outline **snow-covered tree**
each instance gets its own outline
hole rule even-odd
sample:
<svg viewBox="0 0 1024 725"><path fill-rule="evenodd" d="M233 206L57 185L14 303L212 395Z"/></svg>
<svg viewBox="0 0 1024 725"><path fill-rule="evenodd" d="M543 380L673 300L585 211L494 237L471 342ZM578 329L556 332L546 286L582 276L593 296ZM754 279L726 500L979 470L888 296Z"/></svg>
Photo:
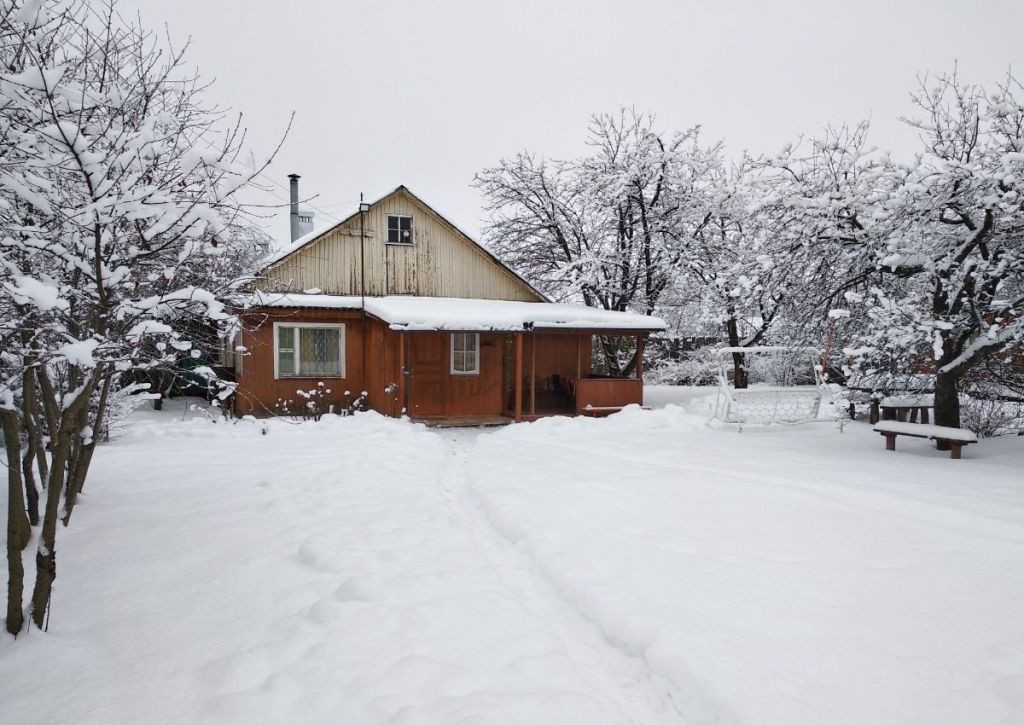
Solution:
<svg viewBox="0 0 1024 725"><path fill-rule="evenodd" d="M765 193L751 173L749 162L745 161L743 165L732 167L720 165L709 174L711 193L704 224L699 227L684 254L686 263L679 273L676 283L697 291L697 300L689 306L689 313L711 322L719 329L728 346L738 348L763 344L768 334L789 301L791 281L795 268L789 261L786 237L779 233L778 217L765 201ZM743 353L736 351L733 355L733 379L736 387L743 388L747 385Z"/></svg>
<svg viewBox="0 0 1024 725"><path fill-rule="evenodd" d="M206 101L207 83L185 70L185 48L173 49L118 13L113 1L0 0L0 164L0 206L5 232L0 240L0 332L4 342L0 368L0 410L11 463L24 451L23 466L9 466L9 488L34 488L33 480L15 480L17 472L46 483L30 613L35 625L43 627L56 571L56 531L59 522L68 523L87 474L111 393L129 372L164 365L193 346L176 323L188 317L217 324L229 318L219 299L219 263L232 241L229 229L242 212L237 197L263 166L242 163L243 129ZM21 577L12 562L7 627L14 634L21 629Z"/></svg>
<svg viewBox="0 0 1024 725"><path fill-rule="evenodd" d="M906 287L874 289L866 302L876 322L867 340L869 360L873 350L911 349L929 354L936 376L935 415L938 425L960 426L959 386L967 373L988 358L1024 340L1024 97L1021 84L1011 76L991 89L962 82L955 72L935 78L923 77L913 99L922 117L909 121L919 132L925 148L911 164L899 169L900 181L887 206L893 220L894 233L873 243L871 250L875 268L914 282Z"/></svg>
<svg viewBox="0 0 1024 725"><path fill-rule="evenodd" d="M682 258L682 250L704 220L705 191L703 185L707 169L718 162L719 146L701 147L698 127L668 138L656 132L651 116L624 110L615 115L595 115L586 140L593 151L585 157L568 161L543 160L524 152L481 172L475 181L484 194L491 217L484 238L512 266L553 297L612 310L633 310L652 315L675 275Z"/></svg>
<svg viewBox="0 0 1024 725"><path fill-rule="evenodd" d="M830 134L813 144L809 156L790 151L771 161L778 203L788 209L787 234L800 243L798 260L804 270L802 309L854 317L848 350L857 369L870 372L884 367L935 374L935 422L959 427L959 388L970 371L993 355L1005 353L1024 337L1024 138L1024 115L1020 83L1012 77L990 89L963 83L955 73L923 79L913 97L921 118L909 121L918 130L924 148L910 162L898 163L866 145L867 125Z"/></svg>

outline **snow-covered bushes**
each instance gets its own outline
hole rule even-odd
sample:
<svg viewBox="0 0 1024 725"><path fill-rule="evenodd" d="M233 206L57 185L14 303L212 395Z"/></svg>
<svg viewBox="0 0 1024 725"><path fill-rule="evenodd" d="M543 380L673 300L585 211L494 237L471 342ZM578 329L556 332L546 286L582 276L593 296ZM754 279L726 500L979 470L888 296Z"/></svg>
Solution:
<svg viewBox="0 0 1024 725"><path fill-rule="evenodd" d="M1024 402L981 398L962 394L960 403L961 409L961 426L974 432L980 437L991 437L1003 435L1024 435Z"/></svg>
<svg viewBox="0 0 1024 725"><path fill-rule="evenodd" d="M308 390L296 389L297 400L279 398L274 406L275 414L284 417L300 417L305 420L313 420L318 421L326 414L345 416L364 410L367 392L363 391L356 395L347 389L339 399L323 381L319 381L314 388Z"/></svg>
<svg viewBox="0 0 1024 725"><path fill-rule="evenodd" d="M711 354L711 350L707 348L683 354L686 356L678 360L664 358L659 360L653 361L645 371L645 380L652 384L685 385L697 386L704 385L714 385L717 381L718 366Z"/></svg>

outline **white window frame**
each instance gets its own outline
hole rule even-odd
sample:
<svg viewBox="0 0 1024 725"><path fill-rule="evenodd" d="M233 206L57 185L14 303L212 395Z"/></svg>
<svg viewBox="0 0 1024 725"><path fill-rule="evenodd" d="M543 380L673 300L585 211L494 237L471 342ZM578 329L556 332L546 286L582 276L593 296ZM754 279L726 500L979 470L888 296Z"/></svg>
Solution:
<svg viewBox="0 0 1024 725"><path fill-rule="evenodd" d="M479 375L480 367L480 334L477 332L452 332L450 335L450 374L460 376ZM456 351L455 346L456 335L474 335L474 369L465 371L455 369L455 355Z"/></svg>
<svg viewBox="0 0 1024 725"><path fill-rule="evenodd" d="M344 379L346 375L346 325L341 323L279 322L273 322L274 380L309 379ZM300 328L339 329L339 347L340 375L281 375L279 369L279 336L278 331L280 327ZM295 370L301 369L298 334L296 334L294 342Z"/></svg>
<svg viewBox="0 0 1024 725"><path fill-rule="evenodd" d="M386 214L385 243L394 246L412 246L413 242L413 219L412 215L394 214ZM389 223L391 218L405 219L409 219L409 232L410 236L408 242L398 241L400 242L391 242L389 239L390 225ZM401 230L399 224L399 232Z"/></svg>

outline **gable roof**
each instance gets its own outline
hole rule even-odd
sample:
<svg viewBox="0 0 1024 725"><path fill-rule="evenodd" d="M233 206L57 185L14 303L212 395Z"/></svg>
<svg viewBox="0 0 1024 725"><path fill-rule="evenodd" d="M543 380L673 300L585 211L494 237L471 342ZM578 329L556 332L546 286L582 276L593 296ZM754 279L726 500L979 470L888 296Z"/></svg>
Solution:
<svg viewBox="0 0 1024 725"><path fill-rule="evenodd" d="M404 185L400 185L369 203L370 207L374 206L396 194L403 193L428 212L435 216L478 251L495 264L521 282L541 299L548 302L549 298L477 241L424 201ZM298 238L265 258L261 263L257 275L279 264L299 251L359 217L358 208L357 211L330 226L309 233Z"/></svg>

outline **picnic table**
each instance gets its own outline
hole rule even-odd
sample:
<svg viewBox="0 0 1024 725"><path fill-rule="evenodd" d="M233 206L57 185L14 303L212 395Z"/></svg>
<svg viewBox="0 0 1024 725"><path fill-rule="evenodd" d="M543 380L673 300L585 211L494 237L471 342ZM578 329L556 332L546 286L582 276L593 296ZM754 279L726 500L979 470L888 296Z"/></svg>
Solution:
<svg viewBox="0 0 1024 725"><path fill-rule="evenodd" d="M878 405L881 420L887 420L927 424L931 421L929 412L933 405L931 401L926 398L914 397L888 397L881 400ZM877 418L872 423L877 422Z"/></svg>

